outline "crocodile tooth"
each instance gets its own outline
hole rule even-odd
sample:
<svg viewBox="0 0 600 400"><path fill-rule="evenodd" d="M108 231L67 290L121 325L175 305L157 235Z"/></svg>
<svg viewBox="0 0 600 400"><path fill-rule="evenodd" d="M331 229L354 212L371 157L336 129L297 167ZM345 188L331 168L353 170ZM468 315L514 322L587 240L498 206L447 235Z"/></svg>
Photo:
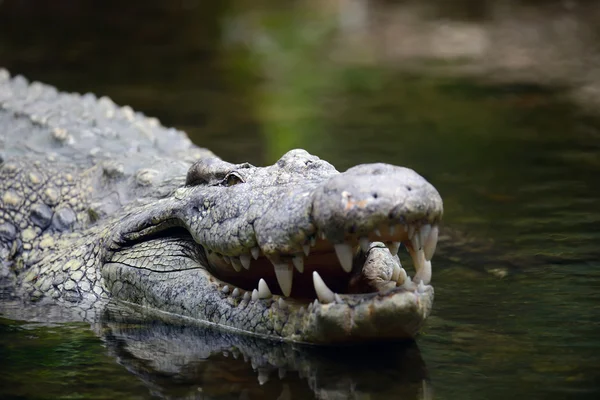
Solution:
<svg viewBox="0 0 600 400"><path fill-rule="evenodd" d="M352 270L353 252L352 247L348 244L344 243L334 244L335 251L339 261L344 271L348 273Z"/></svg>
<svg viewBox="0 0 600 400"><path fill-rule="evenodd" d="M394 235L395 231L395 227L394 225L390 225L389 228L389 235L392 236Z"/></svg>
<svg viewBox="0 0 600 400"><path fill-rule="evenodd" d="M269 381L269 370L267 369L262 368L258 368L258 379L259 385L263 385Z"/></svg>
<svg viewBox="0 0 600 400"><path fill-rule="evenodd" d="M303 258L301 255L296 255L292 258L292 262L294 266L298 271L298 272L303 273L304 269L304 265Z"/></svg>
<svg viewBox="0 0 600 400"><path fill-rule="evenodd" d="M319 235L322 240L326 240L326 236L324 232L320 231L322 232L319 232Z"/></svg>
<svg viewBox="0 0 600 400"><path fill-rule="evenodd" d="M340 296L336 293L334 293L334 298L337 303L343 303L343 302Z"/></svg>
<svg viewBox="0 0 600 400"><path fill-rule="evenodd" d="M413 237L415 233L415 229L414 225L408 225L408 229L407 231L409 239L412 240Z"/></svg>
<svg viewBox="0 0 600 400"><path fill-rule="evenodd" d="M272 294L266 282L262 277L259 281L258 288L258 293L257 291L258 298L262 299L266 299L272 297Z"/></svg>
<svg viewBox="0 0 600 400"><path fill-rule="evenodd" d="M335 296L334 292L329 289L324 282L320 276L317 271L313 271L313 282L315 290L318 300L325 304L333 302L335 300ZM316 302L315 306L319 304Z"/></svg>
<svg viewBox="0 0 600 400"><path fill-rule="evenodd" d="M411 243L414 250L416 251L421 249L420 235L418 234L414 234L411 239Z"/></svg>
<svg viewBox="0 0 600 400"><path fill-rule="evenodd" d="M369 249L370 242L368 238L366 237L360 237L359 239L359 243L362 251L366 253Z"/></svg>
<svg viewBox="0 0 600 400"><path fill-rule="evenodd" d="M387 246L390 252L393 256L396 256L398 253L399 248L401 243L399 242L394 242L387 244Z"/></svg>
<svg viewBox="0 0 600 400"><path fill-rule="evenodd" d="M429 236L431 232L431 225L429 224L425 224L421 226L418 232L419 236L419 242L422 244L424 244L426 240Z"/></svg>
<svg viewBox="0 0 600 400"><path fill-rule="evenodd" d="M231 261L229 257L225 255L222 255L222 258L225 262L226 263L230 265L231 265Z"/></svg>
<svg viewBox="0 0 600 400"><path fill-rule="evenodd" d="M243 300L248 301L250 300L251 296L249 292L244 292L243 299Z"/></svg>
<svg viewBox="0 0 600 400"><path fill-rule="evenodd" d="M397 285L397 286L401 286L409 279L407 274L405 270L403 268L399 267L398 272L398 276L394 279ZM396 273L396 269L394 272Z"/></svg>
<svg viewBox="0 0 600 400"><path fill-rule="evenodd" d="M292 288L293 272L293 266L289 265L289 263L273 263L276 276L278 282L283 294L287 297L289 297L291 293ZM261 283L265 281L261 279ZM259 287L260 289L260 282Z"/></svg>
<svg viewBox="0 0 600 400"><path fill-rule="evenodd" d="M237 288L235 288L232 293L232 296L235 298L239 297L240 293L240 290Z"/></svg>
<svg viewBox="0 0 600 400"><path fill-rule="evenodd" d="M280 380L283 380L285 378L286 374L286 369L282 367L281 366L278 370L278 376Z"/></svg>
<svg viewBox="0 0 600 400"><path fill-rule="evenodd" d="M316 238L315 236L311 236L310 239L310 246L313 247L316 245Z"/></svg>
<svg viewBox="0 0 600 400"><path fill-rule="evenodd" d="M230 257L231 262L232 266L236 272L240 272L242 268L242 265L240 261L237 257Z"/></svg>
<svg viewBox="0 0 600 400"><path fill-rule="evenodd" d="M402 269L399 264L394 264L393 271L392 275L391 280L397 282L398 279L400 275Z"/></svg>
<svg viewBox="0 0 600 400"><path fill-rule="evenodd" d="M425 284L429 284L431 280L432 274L432 265L431 261L429 261L425 260L424 255L425 254L422 255L424 262L422 271L416 273L414 279L421 282Z"/></svg>
<svg viewBox="0 0 600 400"><path fill-rule="evenodd" d="M259 296L257 289L254 289L252 293L252 300L254 301L258 300Z"/></svg>
<svg viewBox="0 0 600 400"><path fill-rule="evenodd" d="M284 301L282 297L279 297L278 301L278 305L281 309L285 309L287 307L287 303Z"/></svg>
<svg viewBox="0 0 600 400"><path fill-rule="evenodd" d="M252 249L251 247L251 252L252 256L255 260L258 259L260 252L260 248L258 247L253 247Z"/></svg>
<svg viewBox="0 0 600 400"><path fill-rule="evenodd" d="M425 260L431 260L435 252L437 244L438 239L439 229L437 225L433 226L430 233L426 239L422 241L425 254Z"/></svg>
<svg viewBox="0 0 600 400"><path fill-rule="evenodd" d="M381 235L381 234L380 230L376 228L375 230L374 228L374 232L376 236L380 237Z"/></svg>
<svg viewBox="0 0 600 400"><path fill-rule="evenodd" d="M225 294L228 294L230 290L229 286L227 285L226 285L222 288L222 292Z"/></svg>
<svg viewBox="0 0 600 400"><path fill-rule="evenodd" d="M424 251L421 249L417 250L413 247L409 252L412 258L413 262L416 272L412 280L416 282L422 281L426 284L429 284L432 274L432 266L430 261L426 261L425 258Z"/></svg>
<svg viewBox="0 0 600 400"><path fill-rule="evenodd" d="M242 266L247 270L249 270L250 269L251 259L250 255L246 254L242 254L239 258Z"/></svg>
<svg viewBox="0 0 600 400"><path fill-rule="evenodd" d="M308 244L304 244L303 246L303 250L304 254L308 257L310 253L310 245Z"/></svg>
<svg viewBox="0 0 600 400"><path fill-rule="evenodd" d="M417 287L419 293L424 293L425 289L425 285L424 285L423 281L420 281Z"/></svg>

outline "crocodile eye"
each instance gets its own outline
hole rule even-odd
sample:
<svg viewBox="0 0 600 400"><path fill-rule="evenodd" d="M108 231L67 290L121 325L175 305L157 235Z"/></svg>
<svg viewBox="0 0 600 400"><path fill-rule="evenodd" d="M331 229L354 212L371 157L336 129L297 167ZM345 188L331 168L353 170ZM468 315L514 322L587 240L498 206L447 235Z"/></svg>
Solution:
<svg viewBox="0 0 600 400"><path fill-rule="evenodd" d="M225 177L224 182L226 186L231 186L235 185L239 183L243 183L244 181L242 177L236 172L231 172Z"/></svg>

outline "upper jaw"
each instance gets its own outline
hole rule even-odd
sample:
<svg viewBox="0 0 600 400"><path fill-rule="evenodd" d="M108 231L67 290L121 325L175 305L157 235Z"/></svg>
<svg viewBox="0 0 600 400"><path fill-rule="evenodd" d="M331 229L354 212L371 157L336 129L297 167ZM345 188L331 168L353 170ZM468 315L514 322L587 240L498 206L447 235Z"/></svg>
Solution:
<svg viewBox="0 0 600 400"><path fill-rule="evenodd" d="M332 176L319 183L308 186L300 185L282 188L282 192L264 208L262 214L252 221L253 233L256 245L230 254L217 252L212 258L213 264L223 265L218 257L226 256L225 260L237 271L248 269L252 259L264 254L273 266L262 265L261 269L270 276L275 275L279 286L271 289L289 296L292 290L292 282L295 270L303 274L305 265L310 262L309 254L315 250L334 249L340 264L326 267L341 269L348 273L352 270L354 257L359 244L365 252L371 242L378 241L387 243L393 257L397 255L400 243L404 243L417 270L412 281L428 284L431 279L431 260L437 243L438 227L443 211L442 199L435 188L412 170L385 164L365 164ZM400 285L404 283L396 274L394 281ZM336 287L335 283L329 282L329 286Z"/></svg>

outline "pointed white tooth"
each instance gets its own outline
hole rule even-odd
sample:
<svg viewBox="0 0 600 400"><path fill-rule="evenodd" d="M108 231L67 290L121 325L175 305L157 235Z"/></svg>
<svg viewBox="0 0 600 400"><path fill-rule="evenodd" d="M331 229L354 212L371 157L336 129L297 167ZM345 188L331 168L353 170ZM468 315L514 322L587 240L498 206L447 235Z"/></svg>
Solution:
<svg viewBox="0 0 600 400"><path fill-rule="evenodd" d="M353 252L352 247L348 244L343 243L339 244L335 244L334 247L339 261L344 271L348 273L352 270Z"/></svg>
<svg viewBox="0 0 600 400"><path fill-rule="evenodd" d="M316 294L317 294L318 300L325 304L333 302L335 299L335 295L326 285L320 276L317 271L313 271L313 282Z"/></svg>
<svg viewBox="0 0 600 400"><path fill-rule="evenodd" d="M301 255L295 255L292 259L292 260L294 267L299 271L297 272L303 273L304 269L304 265L303 258Z"/></svg>
<svg viewBox="0 0 600 400"><path fill-rule="evenodd" d="M435 252L437 244L438 239L439 229L437 225L433 226L429 235L424 241L422 241L423 248L425 252L425 260L431 260Z"/></svg>
<svg viewBox="0 0 600 400"><path fill-rule="evenodd" d="M258 368L258 381L261 386L268 382L269 378L269 370L261 368Z"/></svg>
<svg viewBox="0 0 600 400"><path fill-rule="evenodd" d="M250 269L251 259L250 255L246 254L241 254L239 260L240 258L241 265L247 270L249 270Z"/></svg>
<svg viewBox="0 0 600 400"><path fill-rule="evenodd" d="M319 300L317 299L315 299L313 303L313 309L315 309L315 308L320 306Z"/></svg>
<svg viewBox="0 0 600 400"><path fill-rule="evenodd" d="M230 259L232 266L236 272L240 272L242 268L242 265L240 261L237 257L230 257Z"/></svg>
<svg viewBox="0 0 600 400"><path fill-rule="evenodd" d="M407 279L409 279L407 274L405 270L401 267L399 268L398 277L395 279L397 286L401 286L405 283Z"/></svg>
<svg viewBox="0 0 600 400"><path fill-rule="evenodd" d="M393 256L396 256L398 253L399 248L401 243L399 242L393 242L387 245L387 246L390 252Z"/></svg>
<svg viewBox="0 0 600 400"><path fill-rule="evenodd" d="M375 230L374 228L374 232L376 236L380 237L381 235L381 234L380 230L376 228Z"/></svg>
<svg viewBox="0 0 600 400"><path fill-rule="evenodd" d="M431 225L429 224L425 224L420 227L418 232L419 234L419 239L421 244L424 244L426 240L429 236L431 232Z"/></svg>
<svg viewBox="0 0 600 400"><path fill-rule="evenodd" d="M369 249L370 242L368 238L366 237L360 237L359 239L359 243L362 251L366 253Z"/></svg>
<svg viewBox="0 0 600 400"><path fill-rule="evenodd" d="M395 231L395 227L394 225L390 225L389 228L389 235L392 236L394 235Z"/></svg>
<svg viewBox="0 0 600 400"><path fill-rule="evenodd" d="M284 301L282 297L279 297L278 302L278 304L281 309L285 309L287 307L287 303Z"/></svg>
<svg viewBox="0 0 600 400"><path fill-rule="evenodd" d="M423 282L424 281L420 281L417 287L418 291L421 293L423 293L425 290L425 286Z"/></svg>
<svg viewBox="0 0 600 400"><path fill-rule="evenodd" d="M334 298L337 303L343 303L343 301L340 296L336 293L334 293Z"/></svg>
<svg viewBox="0 0 600 400"><path fill-rule="evenodd" d="M260 253L260 248L258 247L253 247L251 250L252 257L256 260L259 257Z"/></svg>
<svg viewBox="0 0 600 400"><path fill-rule="evenodd" d="M292 288L293 272L293 267L287 263L273 263L276 276L278 282L284 296L289 297L291 293ZM265 281L261 279L262 283ZM260 288L260 282L259 284L259 290Z"/></svg>
<svg viewBox="0 0 600 400"><path fill-rule="evenodd" d="M310 239L310 246L313 247L316 245L316 238L315 236L311 236Z"/></svg>
<svg viewBox="0 0 600 400"><path fill-rule="evenodd" d="M255 301L259 299L259 295L257 289L254 289L252 293L252 300Z"/></svg>
<svg viewBox="0 0 600 400"><path fill-rule="evenodd" d="M429 284L432 274L432 269L431 262L425 260L424 250L415 250L413 249L409 250L416 272L413 278L413 282L418 282L422 281L426 284Z"/></svg>
<svg viewBox="0 0 600 400"><path fill-rule="evenodd" d="M422 269L417 271L413 279L416 282L421 282L427 285L428 284L430 283L432 276L432 266L431 261L426 261L424 255L424 254L420 257L422 257L423 263ZM422 249L420 252L423 253Z"/></svg>
<svg viewBox="0 0 600 400"><path fill-rule="evenodd" d="M235 288L232 293L232 296L235 298L239 297L240 293L239 289L237 288Z"/></svg>
<svg viewBox="0 0 600 400"><path fill-rule="evenodd" d="M322 232L319 232L319 235L322 240L326 240L326 236L324 232L320 231Z"/></svg>
<svg viewBox="0 0 600 400"><path fill-rule="evenodd" d="M230 265L231 265L231 261L230 257L223 255L222 257L225 262L226 263Z"/></svg>
<svg viewBox="0 0 600 400"><path fill-rule="evenodd" d="M412 225L408 225L408 229L407 231L409 239L413 240L412 239L415 233L415 227Z"/></svg>
<svg viewBox="0 0 600 400"><path fill-rule="evenodd" d="M411 276L407 276L403 284L399 286L401 286L405 288L405 289L412 290L414 289L414 286L410 277Z"/></svg>
<svg viewBox="0 0 600 400"><path fill-rule="evenodd" d="M392 275L391 280L397 282L398 279L400 275L402 269L399 264L394 263L393 271Z"/></svg>
<svg viewBox="0 0 600 400"><path fill-rule="evenodd" d="M411 238L411 242L414 250L416 251L421 249L420 235L416 234Z"/></svg>
<svg viewBox="0 0 600 400"><path fill-rule="evenodd" d="M303 250L304 254L308 257L310 253L310 245L308 244L304 244L303 246Z"/></svg>
<svg viewBox="0 0 600 400"><path fill-rule="evenodd" d="M243 300L248 301L249 301L251 297L250 292L244 292L243 299Z"/></svg>
<svg viewBox="0 0 600 400"><path fill-rule="evenodd" d="M222 292L225 294L228 294L230 290L229 286L227 285L226 285L222 288Z"/></svg>
<svg viewBox="0 0 600 400"><path fill-rule="evenodd" d="M266 299L272 297L272 294L267 284L264 279L261 278L259 281L257 295L258 293L258 298L262 299Z"/></svg>

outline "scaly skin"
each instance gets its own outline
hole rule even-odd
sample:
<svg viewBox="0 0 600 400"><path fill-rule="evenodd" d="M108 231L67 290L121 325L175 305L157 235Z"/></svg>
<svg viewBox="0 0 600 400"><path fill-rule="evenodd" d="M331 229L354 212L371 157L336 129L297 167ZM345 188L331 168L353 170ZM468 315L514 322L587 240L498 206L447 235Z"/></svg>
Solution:
<svg viewBox="0 0 600 400"><path fill-rule="evenodd" d="M183 133L161 127L156 120L145 118L126 107L119 109L109 99L59 93L51 87L15 78L0 70L0 142L4 150L0 173L0 277L1 295L42 302L53 301L85 310L102 306L110 297L241 332L281 340L312 343L338 343L414 337L431 310L433 295L430 260L437 240L437 226L442 214L442 201L436 190L413 170L384 164L360 165L340 174L332 165L302 150L291 150L272 166L233 165L190 143ZM418 269L411 283L396 254L399 242L405 243ZM387 242L391 250L375 240Z"/></svg>

